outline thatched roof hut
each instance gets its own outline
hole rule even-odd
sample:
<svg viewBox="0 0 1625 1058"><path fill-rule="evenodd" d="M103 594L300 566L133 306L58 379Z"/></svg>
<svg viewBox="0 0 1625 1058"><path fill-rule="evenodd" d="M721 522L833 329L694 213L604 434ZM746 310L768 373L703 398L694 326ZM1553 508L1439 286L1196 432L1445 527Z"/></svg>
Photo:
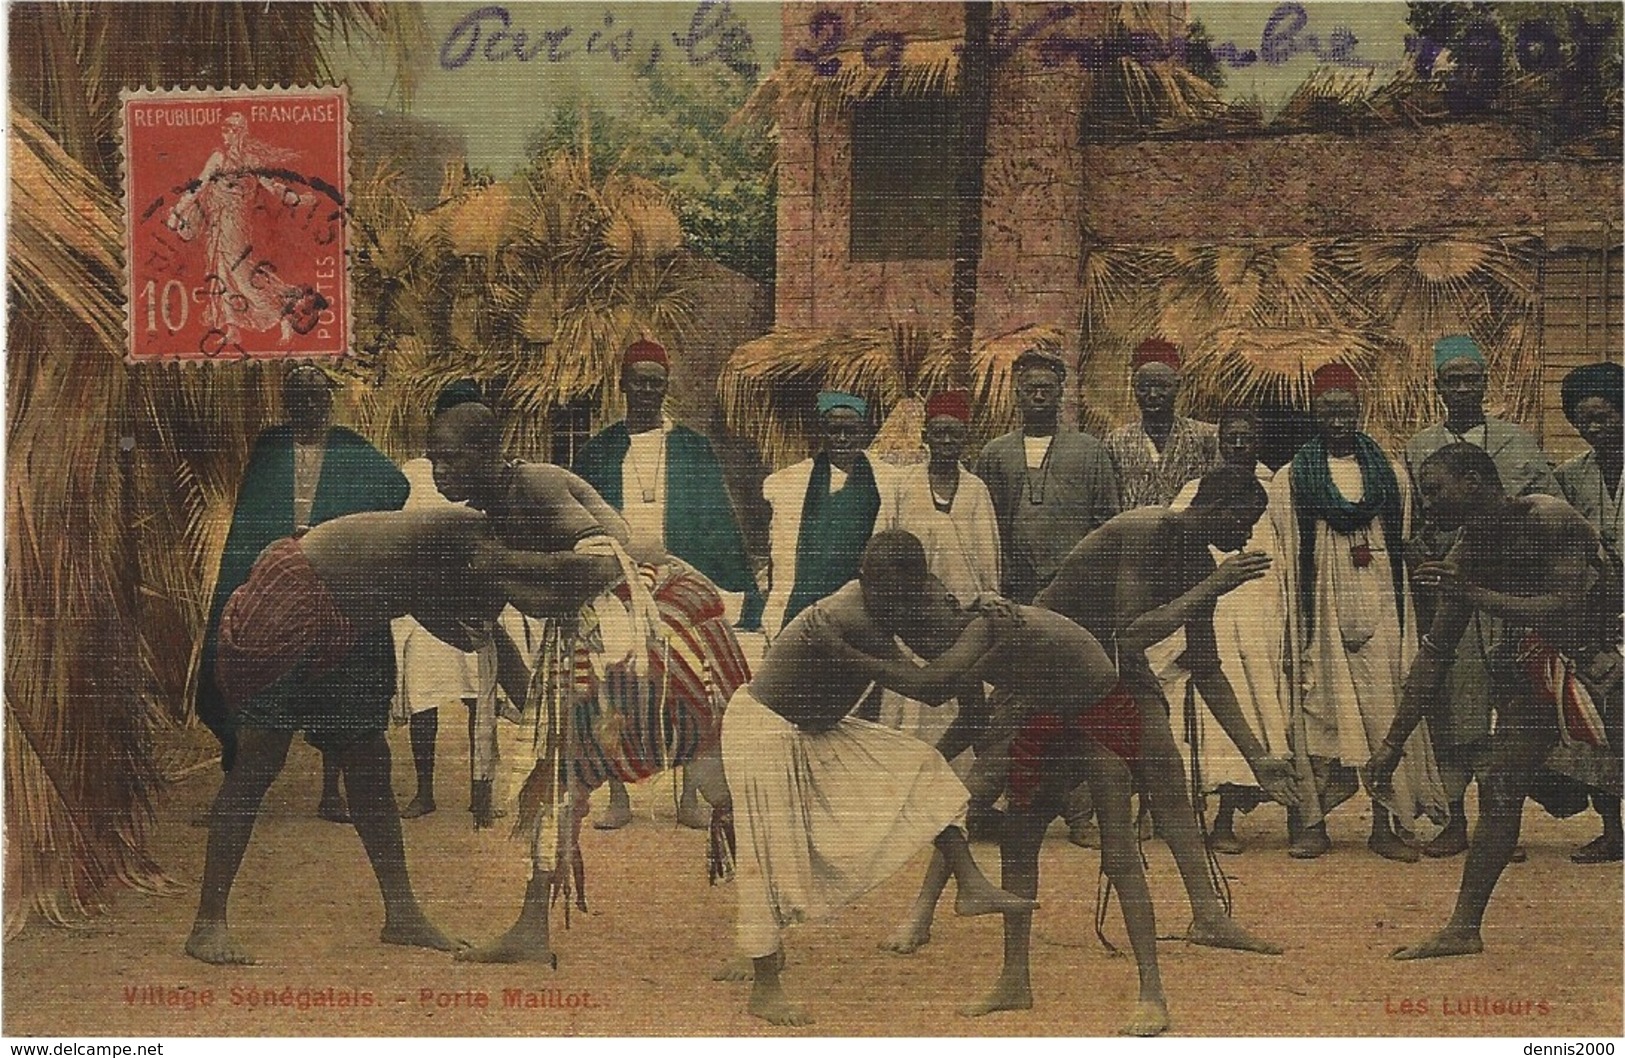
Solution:
<svg viewBox="0 0 1625 1058"><path fill-rule="evenodd" d="M401 4L193 4L44 5L12 12L11 221L10 231L5 722L6 930L16 931L36 912L59 924L98 910L116 883L163 891L169 883L146 848L151 806L165 779L197 766L204 740L187 737L199 640L243 465L256 434L279 417L280 366L253 362L193 368L125 364L116 129L120 88L204 84L318 83L328 78L320 44L364 32L401 51L425 42L419 14ZM507 182L476 187L457 167L437 207L414 210L387 158L359 166L351 192L358 261L353 270L358 355L337 368L347 381L339 414L392 455L420 453L425 412L442 383L470 375L502 387L502 402L532 426L518 438L529 453L547 449L546 411L577 400L604 404L613 360L632 337L680 339L691 315L680 228L662 189L620 174L595 182L585 158L566 152Z"/></svg>

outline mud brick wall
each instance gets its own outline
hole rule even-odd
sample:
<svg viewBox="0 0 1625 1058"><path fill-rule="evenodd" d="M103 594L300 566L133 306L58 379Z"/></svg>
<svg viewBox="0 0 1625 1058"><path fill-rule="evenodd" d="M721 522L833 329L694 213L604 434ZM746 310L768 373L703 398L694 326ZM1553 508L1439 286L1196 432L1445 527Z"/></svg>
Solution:
<svg viewBox="0 0 1625 1058"><path fill-rule="evenodd" d="M784 328L865 329L897 320L945 327L949 315L951 267L950 260L853 261L849 252L851 221L851 112L828 105L815 110L798 100L780 103L777 277L775 296L775 327ZM957 36L962 30L961 8L955 4L910 3L862 4L787 3L783 9L782 66L796 65L795 52L813 40L810 22L819 11L833 11L841 17L849 46L876 32L901 32L909 39L939 39Z"/></svg>
<svg viewBox="0 0 1625 1058"><path fill-rule="evenodd" d="M1122 243L1205 242L1258 237L1320 237L1342 233L1377 233L1458 228L1486 232L1544 229L1548 224L1596 219L1614 213L1622 191L1618 165L1531 159L1523 134L1507 125L1454 124L1347 136L1322 133L1193 142L1170 140L1091 146L1087 152L1088 193L1085 225L1097 240Z"/></svg>
<svg viewBox="0 0 1625 1058"><path fill-rule="evenodd" d="M1076 295L1082 242L1083 168L1078 137L1083 88L1074 70L1044 68L1026 49L1000 63L994 72L987 144L982 259L979 273L978 332L990 336L1031 322L1076 330ZM852 261L850 253L852 144L850 112L827 106L815 115L798 101L780 107L777 328L870 328L901 320L941 331L951 324L951 260ZM821 10L840 15L849 48L880 31L899 32L912 41L950 39L962 33L961 5L923 3L845 4L794 3L785 5L782 64L795 64L794 54L812 39L811 20ZM1004 4L1016 26L1036 16L1041 4Z"/></svg>

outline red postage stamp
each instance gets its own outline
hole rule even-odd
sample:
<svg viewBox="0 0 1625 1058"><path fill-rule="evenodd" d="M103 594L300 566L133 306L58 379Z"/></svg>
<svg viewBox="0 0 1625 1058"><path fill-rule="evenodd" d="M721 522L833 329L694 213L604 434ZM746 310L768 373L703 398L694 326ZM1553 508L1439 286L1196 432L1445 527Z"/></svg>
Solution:
<svg viewBox="0 0 1625 1058"><path fill-rule="evenodd" d="M341 86L215 90L138 91L124 93L122 121L125 183L128 356L133 361L338 357L348 353L351 335L347 259L348 90Z"/></svg>

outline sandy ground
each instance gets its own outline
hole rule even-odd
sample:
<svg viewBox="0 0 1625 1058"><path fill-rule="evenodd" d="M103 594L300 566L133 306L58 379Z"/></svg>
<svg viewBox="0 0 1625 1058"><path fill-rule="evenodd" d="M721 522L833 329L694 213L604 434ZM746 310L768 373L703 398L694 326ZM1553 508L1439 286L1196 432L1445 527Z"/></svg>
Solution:
<svg viewBox="0 0 1625 1058"><path fill-rule="evenodd" d="M458 965L445 955L378 944L382 908L355 831L314 818L320 758L298 742L251 844L230 908L237 931L263 963L250 969L205 967L183 955L206 833L186 822L214 793L217 776L207 769L174 786L159 804L154 849L182 888L173 898L122 893L109 914L76 931L32 925L4 948L4 1030L7 1035L431 1035L688 1034L1103 1035L1112 1033L1128 1012L1136 984L1131 960L1110 956L1092 935L1098 853L1073 847L1057 832L1045 846L1034 955L1035 1010L967 1021L955 1009L992 983L1001 950L998 919L940 919L932 944L911 959L882 954L875 946L907 908L925 857L830 923L791 930L786 981L819 1020L811 1029L772 1029L742 1012L748 985L712 983L710 973L730 951L734 889L706 886L704 834L675 826L670 780L657 779L633 791L637 822L618 833L585 832L591 912L554 927L559 970ZM1158 947L1176 1032L1191 1035L1622 1035L1621 870L1571 865L1568 853L1597 832L1594 814L1558 822L1531 808L1525 818L1529 862L1510 868L1490 909L1484 956L1417 963L1392 963L1387 951L1443 922L1454 896L1462 860L1393 865L1364 849L1365 820L1351 803L1332 817L1333 853L1308 864L1286 858L1282 810L1266 806L1240 821L1247 854L1223 858L1241 923L1288 946L1281 958L1221 952L1170 939ZM518 846L502 832L473 832L466 809L467 768L456 714L441 719L439 813L404 823L414 884L434 920L460 938L486 939L512 921L527 872ZM1181 932L1187 920L1183 895L1165 846L1146 845L1162 933ZM414 789L404 730L392 731L397 792L404 803ZM1113 907L1107 935L1126 949L1120 916ZM998 851L978 844L978 859L995 872ZM1493 1013L1498 1000L1518 1013Z"/></svg>

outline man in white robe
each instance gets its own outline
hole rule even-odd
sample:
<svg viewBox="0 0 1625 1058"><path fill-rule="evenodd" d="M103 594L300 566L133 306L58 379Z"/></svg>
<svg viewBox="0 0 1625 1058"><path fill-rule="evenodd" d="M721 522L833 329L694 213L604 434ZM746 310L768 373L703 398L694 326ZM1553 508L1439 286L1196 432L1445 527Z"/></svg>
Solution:
<svg viewBox="0 0 1625 1058"><path fill-rule="evenodd" d="M732 696L722 722L722 756L738 829L737 940L740 953L752 961L753 985L747 1010L774 1024L806 1025L811 1018L786 996L781 984L783 927L825 917L871 890L931 844L944 855L959 884L957 911L966 915L1032 911L1037 903L999 890L977 869L960 823L968 800L968 791L934 748L908 735L849 715L871 687L871 680L847 660L851 648L873 657L897 657L896 634L909 610L930 584L919 542L903 532L882 532L863 554L861 578L811 605L784 627L752 680ZM968 634L937 662L941 683L952 688L991 648L986 622L977 623L980 640Z"/></svg>
<svg viewBox="0 0 1625 1058"><path fill-rule="evenodd" d="M980 595L998 593L1000 546L996 514L986 485L961 463L970 421L969 396L963 391L944 391L927 400L924 440L931 456L927 463L904 469L897 477L891 527L908 531L922 543L929 571L966 607ZM898 695L897 726L934 745L938 744L969 704L965 726L979 727L986 718L979 713L984 701L979 693L968 693L977 700L934 709ZM952 761L972 740L967 736L938 747Z"/></svg>
<svg viewBox="0 0 1625 1058"><path fill-rule="evenodd" d="M1286 591L1294 761L1305 793L1289 855L1315 859L1330 849L1324 816L1358 791L1355 771L1381 742L1398 707L1404 675L1416 648L1415 618L1410 611L1402 553L1409 490L1396 475L1393 461L1358 426L1361 408L1353 370L1335 362L1316 371L1311 387L1312 407L1321 436L1305 444L1272 483L1270 504ZM1395 829L1411 829L1424 841L1436 836L1447 820L1447 802L1425 725L1416 729L1391 789L1374 805L1369 847L1384 858L1413 863L1421 855Z"/></svg>
<svg viewBox="0 0 1625 1058"><path fill-rule="evenodd" d="M1287 691L1283 684L1282 649L1285 625L1279 553L1273 524L1267 515L1256 524L1244 548L1273 558L1266 576L1246 583L1218 599L1212 619L1218 656L1229 677L1244 718L1270 756L1289 756ZM1181 747L1200 794L1218 792L1219 804L1209 844L1216 852L1241 853L1242 845L1234 831L1234 815L1268 801L1245 758L1200 700L1179 657L1185 645L1182 630L1157 647L1175 649L1171 666L1163 667L1147 654L1163 683L1164 693L1175 710L1183 710ZM1257 414L1243 410L1223 413L1218 424L1219 447L1226 463L1253 474L1267 487L1275 474L1257 458L1260 438ZM1189 482L1169 505L1173 511L1188 509L1201 482ZM1215 548L1213 553L1216 563L1226 556Z"/></svg>

